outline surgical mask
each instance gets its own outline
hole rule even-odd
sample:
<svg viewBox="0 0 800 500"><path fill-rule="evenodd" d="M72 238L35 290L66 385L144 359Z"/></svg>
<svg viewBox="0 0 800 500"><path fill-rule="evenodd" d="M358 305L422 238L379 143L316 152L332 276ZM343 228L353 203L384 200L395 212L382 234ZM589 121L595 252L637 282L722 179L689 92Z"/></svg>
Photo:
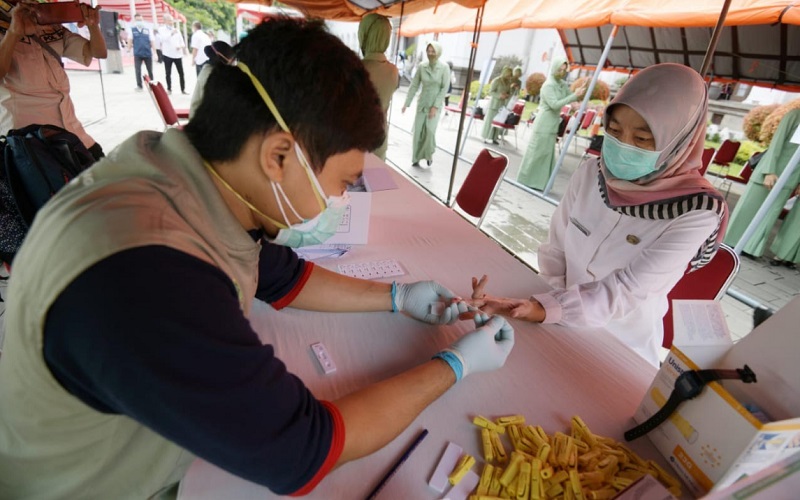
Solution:
<svg viewBox="0 0 800 500"><path fill-rule="evenodd" d="M631 181L647 176L659 170L657 163L662 151L650 151L635 147L624 143L606 133L601 151L603 162L607 170L616 178Z"/></svg>
<svg viewBox="0 0 800 500"><path fill-rule="evenodd" d="M309 219L303 219L293 206L279 183L270 181L273 192L283 219L283 223L276 220L262 212L237 192L206 162L205 167L219 179L221 183L252 211L279 228L279 232L272 241L277 244L289 247L295 248L323 243L335 234L349 203L349 196L346 192L341 196L331 196L325 197L324 191L296 140L294 146L296 154L308 177L321 210L317 216ZM291 132L266 91L244 63L238 62L236 66L247 74L282 129L287 132ZM291 224L286 213L287 207L296 218L302 221L298 223Z"/></svg>
<svg viewBox="0 0 800 500"><path fill-rule="evenodd" d="M140 21L138 21L135 23L137 28L142 29L144 27L144 23Z"/></svg>

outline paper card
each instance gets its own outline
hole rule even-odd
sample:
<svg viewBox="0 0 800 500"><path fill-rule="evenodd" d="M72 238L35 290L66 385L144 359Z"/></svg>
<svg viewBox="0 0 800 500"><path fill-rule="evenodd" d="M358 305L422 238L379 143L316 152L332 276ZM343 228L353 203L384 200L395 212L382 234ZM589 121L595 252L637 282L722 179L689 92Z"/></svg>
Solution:
<svg viewBox="0 0 800 500"><path fill-rule="evenodd" d="M397 189L398 187L391 175L391 173L385 168L376 167L372 168L365 168L362 174L366 191L371 192Z"/></svg>
<svg viewBox="0 0 800 500"><path fill-rule="evenodd" d="M790 140L790 142L797 144L800 144L800 126L798 126L795 130Z"/></svg>
<svg viewBox="0 0 800 500"><path fill-rule="evenodd" d="M368 236L371 206L371 193L350 192L350 202L337 230L336 234L325 242L327 245L338 244L366 244L368 240Z"/></svg>
<svg viewBox="0 0 800 500"><path fill-rule="evenodd" d="M731 342L724 314L718 301L710 300L673 300L674 337L673 344L679 346L706 346L729 345Z"/></svg>

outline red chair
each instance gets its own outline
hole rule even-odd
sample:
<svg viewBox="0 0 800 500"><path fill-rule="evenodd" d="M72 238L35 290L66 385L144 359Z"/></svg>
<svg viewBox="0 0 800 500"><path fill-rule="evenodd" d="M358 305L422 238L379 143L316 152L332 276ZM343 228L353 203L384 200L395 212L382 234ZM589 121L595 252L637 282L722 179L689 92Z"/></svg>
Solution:
<svg viewBox="0 0 800 500"><path fill-rule="evenodd" d="M595 110L587 110L584 115L580 128L582 130L588 129L591 125L597 113Z"/></svg>
<svg viewBox="0 0 800 500"><path fill-rule="evenodd" d="M728 173L730 164L735 158L740 146L739 142L726 139L714 155L710 163L723 167L717 175L723 179Z"/></svg>
<svg viewBox="0 0 800 500"><path fill-rule="evenodd" d="M663 319L664 334L662 344L663 348L670 348L673 342L674 332L672 305L672 300L717 300L721 299L737 273L739 268L739 257L732 248L724 244L720 244L718 251L707 265L693 272L685 274L672 289L667 296L669 308Z"/></svg>
<svg viewBox="0 0 800 500"><path fill-rule="evenodd" d="M719 190L725 189L725 198L727 199L732 184L735 183L746 185L749 181L754 169L751 164L749 158L748 161L744 166L738 176L736 175L726 174L719 187Z"/></svg>
<svg viewBox="0 0 800 500"><path fill-rule="evenodd" d="M490 204L498 189L508 167L508 157L501 153L484 148L479 154L471 168L450 207L457 205L470 216L479 217L475 227L480 227L488 210Z"/></svg>
<svg viewBox="0 0 800 500"><path fill-rule="evenodd" d="M716 151L713 147L708 147L703 150L702 157L702 165L700 171L700 176L704 175Z"/></svg>
<svg viewBox="0 0 800 500"><path fill-rule="evenodd" d="M511 120L513 123L507 123L508 119L504 122L493 120L492 125L504 131L511 130L514 132L515 148L518 148L517 140L516 127L519 123L520 118L525 106L525 101L517 101L515 104L511 112L508 116L514 116L516 120ZM504 133L501 137L505 143Z"/></svg>
<svg viewBox="0 0 800 500"><path fill-rule="evenodd" d="M175 109L172 104L166 92L160 82L154 82L145 76L145 80L148 90L159 113L165 125L165 130L171 127L179 127L182 125L181 120L188 120L189 116L189 109Z"/></svg>
<svg viewBox="0 0 800 500"><path fill-rule="evenodd" d="M561 121L558 128L557 133L557 138L556 143L558 147L559 153L561 150L561 142L565 133L570 119L570 115L561 113Z"/></svg>
<svg viewBox="0 0 800 500"><path fill-rule="evenodd" d="M597 136L590 137L590 141L589 145L584 152L582 156L580 161L582 162L589 156L593 156L599 158L601 154L604 137L603 135L595 135Z"/></svg>

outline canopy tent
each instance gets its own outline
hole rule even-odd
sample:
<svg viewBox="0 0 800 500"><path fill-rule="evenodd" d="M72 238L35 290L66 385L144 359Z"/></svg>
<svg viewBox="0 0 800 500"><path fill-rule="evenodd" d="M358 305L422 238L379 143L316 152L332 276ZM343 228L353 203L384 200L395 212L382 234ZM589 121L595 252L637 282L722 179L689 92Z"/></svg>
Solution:
<svg viewBox="0 0 800 500"><path fill-rule="evenodd" d="M281 0L281 4L289 6L298 10L310 17L317 17L335 21L359 21L363 15L369 12L373 12L391 17L397 17L401 15L401 10L404 15L428 9L435 10L439 4L454 3L465 6L469 9L477 8L483 4L484 0ZM273 0L263 0L257 3L268 5L274 4ZM252 3L255 0L240 0ZM474 21L474 9L471 15ZM240 2L233 0L236 4Z"/></svg>
<svg viewBox="0 0 800 500"><path fill-rule="evenodd" d="M186 23L186 18L173 7L163 0L144 0L97 0L97 5L102 7L103 10L117 12L122 19L131 20L133 16L132 7L136 13L142 14L145 21L157 24L161 22L163 15L169 13L175 19L183 23ZM158 19L153 20L154 12Z"/></svg>
<svg viewBox="0 0 800 500"><path fill-rule="evenodd" d="M621 27L618 42L610 52L604 68L634 71L659 62L678 62L699 70L720 14L721 1L686 0L580 0L566 3L543 0L487 0L482 31L501 31L518 28L558 28L570 61L578 66L595 68L614 24ZM752 84L800 92L800 0L732 0L724 25L730 28L723 30L713 59L712 78L723 81L745 81ZM435 13L430 8L410 16L403 23L401 34L408 37L431 32L446 33L472 30L474 11L459 5L447 4L439 7Z"/></svg>

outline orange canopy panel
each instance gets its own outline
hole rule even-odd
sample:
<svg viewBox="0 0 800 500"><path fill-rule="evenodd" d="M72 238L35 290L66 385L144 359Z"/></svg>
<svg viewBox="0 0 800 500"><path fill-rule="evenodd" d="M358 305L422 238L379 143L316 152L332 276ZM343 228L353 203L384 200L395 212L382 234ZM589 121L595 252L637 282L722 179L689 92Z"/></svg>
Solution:
<svg viewBox="0 0 800 500"><path fill-rule="evenodd" d="M550 0L487 0L482 23L482 31L501 31L519 28L545 28L566 27L575 28L601 25L608 23L614 10L624 3L624 0L572 0L568 2L561 2ZM476 10L452 3L439 6L434 12L433 8L423 10L404 19L401 29L401 36L414 36L430 32L447 33L474 30Z"/></svg>
<svg viewBox="0 0 800 500"><path fill-rule="evenodd" d="M399 17L402 11L404 15L410 14L427 9L433 10L437 5L443 6L453 4L459 4L472 9L479 7L486 0L407 0L403 2L399 0L282 0L281 3L301 11L309 17L314 17L340 21L359 21L362 16L368 12L374 12L391 17ZM259 4L273 5L271 0L255 0ZM252 3L254 0L232 0L236 3L245 2Z"/></svg>
<svg viewBox="0 0 800 500"><path fill-rule="evenodd" d="M611 22L618 25L629 26L668 27L714 27L718 21L723 4L722 0L632 0L612 15ZM736 26L762 24L787 23L787 19L781 19L781 13L800 10L800 0L732 0L725 22L725 26Z"/></svg>

